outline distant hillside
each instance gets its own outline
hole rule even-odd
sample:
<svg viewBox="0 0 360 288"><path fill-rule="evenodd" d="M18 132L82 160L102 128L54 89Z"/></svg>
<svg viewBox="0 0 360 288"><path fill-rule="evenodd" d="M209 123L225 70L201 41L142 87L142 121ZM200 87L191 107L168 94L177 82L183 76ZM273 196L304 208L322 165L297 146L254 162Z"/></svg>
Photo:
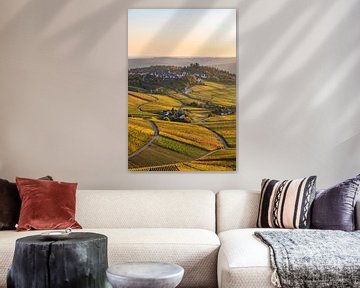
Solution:
<svg viewBox="0 0 360 288"><path fill-rule="evenodd" d="M128 69L128 82L129 90L138 91L152 91L152 93L164 93L164 89L168 89L185 92L195 85L202 85L205 81L209 81L230 84L236 84L236 79L235 74L213 67L207 66L203 66L198 63L192 63L188 66L160 65L147 67Z"/></svg>
<svg viewBox="0 0 360 288"><path fill-rule="evenodd" d="M236 58L234 57L200 57L187 58L171 57L155 57L153 58L135 58L127 60L129 65L128 69L139 68L153 66L163 65L170 66L168 65L181 66L188 66L192 63L198 63L203 66L208 66L215 67L219 69L227 71L234 74L236 73Z"/></svg>

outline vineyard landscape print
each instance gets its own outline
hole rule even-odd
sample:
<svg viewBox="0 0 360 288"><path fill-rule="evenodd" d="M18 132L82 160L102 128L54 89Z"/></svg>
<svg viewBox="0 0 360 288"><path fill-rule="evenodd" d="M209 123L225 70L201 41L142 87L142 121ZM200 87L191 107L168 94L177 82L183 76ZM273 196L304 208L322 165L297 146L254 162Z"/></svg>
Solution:
<svg viewBox="0 0 360 288"><path fill-rule="evenodd" d="M129 9L128 15L128 171L236 171L236 9Z"/></svg>

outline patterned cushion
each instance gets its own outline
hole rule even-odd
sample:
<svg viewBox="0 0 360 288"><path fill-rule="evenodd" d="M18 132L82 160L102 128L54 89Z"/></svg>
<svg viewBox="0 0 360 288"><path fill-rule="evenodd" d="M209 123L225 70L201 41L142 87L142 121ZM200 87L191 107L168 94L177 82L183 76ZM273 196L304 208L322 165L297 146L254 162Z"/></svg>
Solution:
<svg viewBox="0 0 360 288"><path fill-rule="evenodd" d="M309 218L310 207L315 195L316 176L306 177L306 178L291 180L285 180L281 181L268 179L263 179L261 187L261 195L257 223L257 227L270 228L286 228L290 229L295 228L308 228L310 223Z"/></svg>

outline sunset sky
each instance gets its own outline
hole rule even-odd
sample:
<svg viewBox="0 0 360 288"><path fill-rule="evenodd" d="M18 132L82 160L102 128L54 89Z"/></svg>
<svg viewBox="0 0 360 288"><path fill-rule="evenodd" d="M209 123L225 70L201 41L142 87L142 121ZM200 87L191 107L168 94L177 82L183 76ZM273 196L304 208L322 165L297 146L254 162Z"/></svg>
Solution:
<svg viewBox="0 0 360 288"><path fill-rule="evenodd" d="M171 57L236 57L236 9L128 9L128 54L129 58L143 57L160 57L164 56Z"/></svg>

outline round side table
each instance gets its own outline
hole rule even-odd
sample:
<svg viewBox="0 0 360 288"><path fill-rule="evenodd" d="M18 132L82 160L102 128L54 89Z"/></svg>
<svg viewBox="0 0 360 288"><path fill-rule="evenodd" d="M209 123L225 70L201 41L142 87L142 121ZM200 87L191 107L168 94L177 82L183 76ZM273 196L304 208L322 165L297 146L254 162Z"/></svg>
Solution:
<svg viewBox="0 0 360 288"><path fill-rule="evenodd" d="M132 263L119 264L109 267L106 272L108 280L114 288L176 288L180 283L184 274L184 269L178 265L169 263L153 262L136 262Z"/></svg>

